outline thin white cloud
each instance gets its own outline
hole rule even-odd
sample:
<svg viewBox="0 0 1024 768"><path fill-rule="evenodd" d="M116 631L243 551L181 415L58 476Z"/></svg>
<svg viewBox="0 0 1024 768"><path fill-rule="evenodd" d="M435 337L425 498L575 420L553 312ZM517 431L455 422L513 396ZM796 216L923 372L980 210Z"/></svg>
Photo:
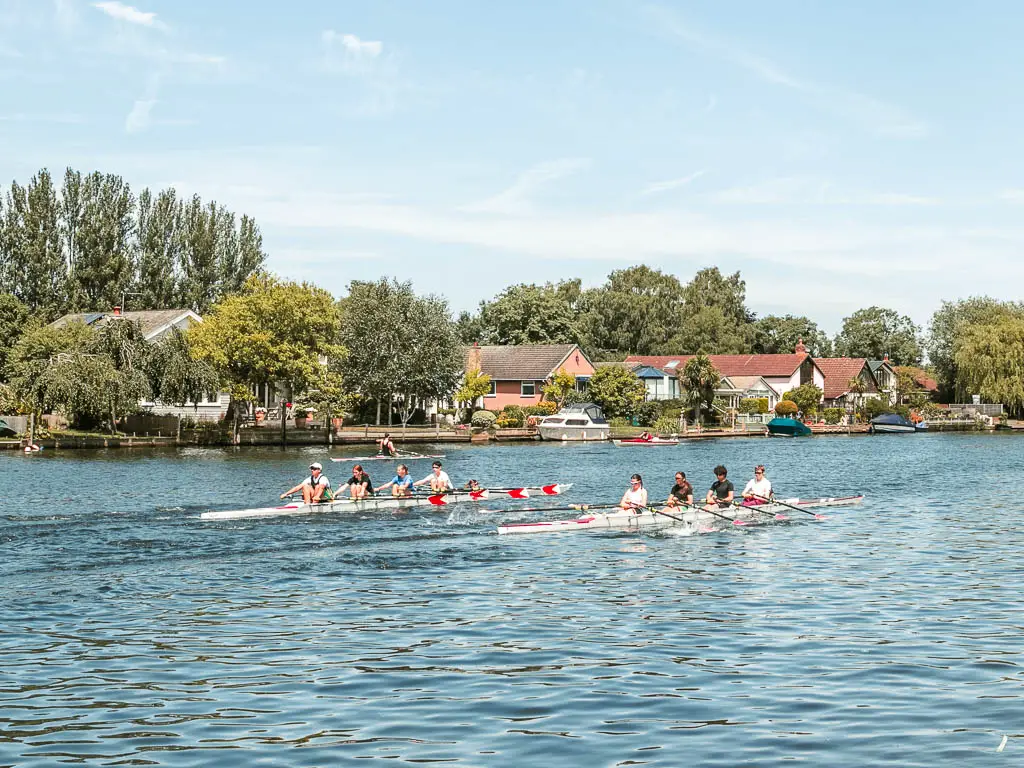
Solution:
<svg viewBox="0 0 1024 768"><path fill-rule="evenodd" d="M105 0L101 2L94 2L93 6L110 17L123 22L152 28L165 29L166 25L159 21L155 12L146 12L114 0Z"/></svg>
<svg viewBox="0 0 1024 768"><path fill-rule="evenodd" d="M1014 188L1006 189L997 194L999 199L1007 202L1016 203L1024 203L1024 189Z"/></svg>
<svg viewBox="0 0 1024 768"><path fill-rule="evenodd" d="M686 185L706 174L706 170L699 170L680 178L663 181L650 183L641 191L641 195L649 195L669 191Z"/></svg>
<svg viewBox="0 0 1024 768"><path fill-rule="evenodd" d="M336 69L339 65L345 72L358 73L366 72L381 55L383 51L383 42L377 41L361 40L358 36L347 33L339 33L333 30L326 30L321 34L321 39L324 49L326 65Z"/></svg>
<svg viewBox="0 0 1024 768"><path fill-rule="evenodd" d="M532 210L531 196L545 185L590 167L590 160L585 158L562 158L536 165L523 172L510 187L490 198L463 206L461 210L468 212L514 215L526 213Z"/></svg>
<svg viewBox="0 0 1024 768"><path fill-rule="evenodd" d="M930 206L939 204L943 201L936 197L894 192L867 192L852 190L845 190L826 180L801 177L779 177L748 185L732 187L714 193L709 197L713 202L726 204L749 205L817 205L842 206Z"/></svg>
<svg viewBox="0 0 1024 768"><path fill-rule="evenodd" d="M149 80L142 96L134 102L133 106L125 121L125 131L129 134L139 133L148 129L152 121L152 112L158 101L159 79L158 75L153 75Z"/></svg>
<svg viewBox="0 0 1024 768"><path fill-rule="evenodd" d="M818 83L793 75L771 60L757 55L736 44L698 30L685 22L671 9L654 5L647 10L660 29L690 46L744 69L765 82L805 94L820 105L836 113L855 119L871 131L883 135L904 138L918 138L928 134L929 128L927 124L900 107L883 102L865 94L828 84Z"/></svg>

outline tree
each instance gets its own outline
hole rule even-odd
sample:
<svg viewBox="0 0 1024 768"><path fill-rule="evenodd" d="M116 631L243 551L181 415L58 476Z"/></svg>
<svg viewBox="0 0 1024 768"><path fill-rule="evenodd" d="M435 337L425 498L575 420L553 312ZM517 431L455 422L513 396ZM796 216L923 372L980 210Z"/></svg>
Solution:
<svg viewBox="0 0 1024 768"><path fill-rule="evenodd" d="M833 353L832 343L827 334L820 331L815 323L807 317L788 315L783 316L769 315L758 319L754 324L754 337L753 352L760 354L784 354L793 353L798 343L802 341L810 354L815 357L831 357Z"/></svg>
<svg viewBox="0 0 1024 768"><path fill-rule="evenodd" d="M588 387L589 395L593 402L599 405L608 417L632 417L646 400L646 385L631 371L621 366L606 366L597 369L591 378Z"/></svg>
<svg viewBox="0 0 1024 768"><path fill-rule="evenodd" d="M23 187L14 182L7 194L2 236L5 259L3 282L7 289L33 312L46 320L52 320L61 315L66 307L66 291L67 269L61 249L56 192L49 173L44 169L32 177L27 187Z"/></svg>
<svg viewBox="0 0 1024 768"><path fill-rule="evenodd" d="M479 368L471 368L466 371L461 385L454 395L455 402L461 407L469 408L471 418L473 407L478 399L487 395L490 390L491 376L482 373Z"/></svg>
<svg viewBox="0 0 1024 768"><path fill-rule="evenodd" d="M684 298L683 289L677 278L642 265L612 272L604 286L587 292L579 299L585 314L582 320L585 348L602 357L609 353L620 354L670 354L676 351L679 328L683 318Z"/></svg>
<svg viewBox="0 0 1024 768"><path fill-rule="evenodd" d="M991 325L1008 318L1024 319L1024 303L1001 301L987 297L973 297L955 302L944 301L939 309L932 316L929 331L928 356L930 365L934 368L941 396L944 402L965 400L972 393L958 388L959 373L955 358L957 345L968 328L974 325Z"/></svg>
<svg viewBox="0 0 1024 768"><path fill-rule="evenodd" d="M929 401L929 396L922 389L920 380L928 376L927 372L914 366L894 366L894 372L896 376L896 383L895 387L896 403L906 405L911 408L919 408Z"/></svg>
<svg viewBox="0 0 1024 768"><path fill-rule="evenodd" d="M545 400L555 403L556 409L561 409L570 393L576 392L576 379L563 368L559 368L553 377L550 383L542 386L542 390Z"/></svg>
<svg viewBox="0 0 1024 768"><path fill-rule="evenodd" d="M531 284L514 285L507 288L491 301L481 303L479 316L482 334L489 343L502 344L579 343L581 336L578 310L572 298L579 298L579 279L568 285L548 283L542 286Z"/></svg>
<svg viewBox="0 0 1024 768"><path fill-rule="evenodd" d="M242 402L251 400L252 387L261 384L279 384L289 393L301 392L318 379L330 359L345 353L337 343L338 313L332 297L327 291L308 284L285 281L264 273L257 273L248 279L240 293L227 296L212 306L204 322L189 329L188 336L194 357L208 362L216 369L222 382L230 386L232 401L230 407L236 441L238 433L238 413ZM282 433L286 415L282 407Z"/></svg>
<svg viewBox="0 0 1024 768"><path fill-rule="evenodd" d="M716 266L699 270L683 290L684 306L678 337L681 344L677 350L687 354L700 352L722 354L736 354L750 351L753 334L751 326L754 317L745 306L745 283L737 272L725 277Z"/></svg>
<svg viewBox="0 0 1024 768"><path fill-rule="evenodd" d="M153 398L159 402L181 406L190 402L197 405L206 395L217 391L221 385L216 369L208 361L196 359L193 354L187 332L173 327L170 332L155 342L149 357L147 369Z"/></svg>
<svg viewBox="0 0 1024 768"><path fill-rule="evenodd" d="M339 338L349 351L345 372L346 384L351 390L363 393L377 401L377 423L380 423L381 405L387 406L389 424L394 395L402 395L408 412L414 399L447 396L456 387L463 364L462 348L444 301L435 297L417 298L410 283L385 278L375 282L352 281L348 295L341 303L341 329Z"/></svg>
<svg viewBox="0 0 1024 768"><path fill-rule="evenodd" d="M19 338L27 329L30 315L28 307L9 293L0 293L0 380L4 380L4 372L9 354Z"/></svg>
<svg viewBox="0 0 1024 768"><path fill-rule="evenodd" d="M174 189L161 191L154 202L151 191L145 188L139 195L136 230L138 238L138 275L134 290L142 295L139 304L146 309L159 309L172 307L175 301L176 283L176 267L180 257L182 234L180 230L181 208Z"/></svg>
<svg viewBox="0 0 1024 768"><path fill-rule="evenodd" d="M853 406L855 411L859 411L864 398L863 397L867 389L867 385L859 375L848 380L848 391L854 394L854 401Z"/></svg>
<svg viewBox="0 0 1024 768"><path fill-rule="evenodd" d="M680 377L680 386L684 393L684 400L689 410L698 424L702 423L702 416L704 412L712 409L715 397L715 391L718 387L722 376L705 354L698 354L687 361Z"/></svg>
<svg viewBox="0 0 1024 768"><path fill-rule="evenodd" d="M463 344L470 345L484 341L485 337L483 324L479 314L475 315L466 311L461 311L455 322L457 334Z"/></svg>
<svg viewBox="0 0 1024 768"><path fill-rule="evenodd" d="M918 365L921 359L922 349L920 338L920 329L909 317L897 314L894 310L874 306L856 311L844 320L842 328L836 339L836 351L840 356L857 357L880 360L887 354L894 365Z"/></svg>
<svg viewBox="0 0 1024 768"><path fill-rule="evenodd" d="M821 403L823 393L822 389L814 384L809 382L788 391L783 394L783 400L787 400L796 403L801 413L805 415L811 415L816 413Z"/></svg>
<svg viewBox="0 0 1024 768"><path fill-rule="evenodd" d="M774 410L777 417L782 417L782 418L795 416L799 411L799 407L794 401L783 399L777 403Z"/></svg>
<svg viewBox="0 0 1024 768"><path fill-rule="evenodd" d="M135 232L134 199L127 183L119 176L94 172L81 179L80 191L81 218L75 226L75 258L71 277L75 302L80 308L90 310L106 310L121 303L122 294L131 285L134 271L132 239Z"/></svg>

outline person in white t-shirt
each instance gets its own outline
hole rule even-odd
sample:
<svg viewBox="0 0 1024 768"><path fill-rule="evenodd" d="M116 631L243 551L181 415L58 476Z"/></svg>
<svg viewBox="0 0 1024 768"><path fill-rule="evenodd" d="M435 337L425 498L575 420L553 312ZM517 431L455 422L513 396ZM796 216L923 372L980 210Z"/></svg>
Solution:
<svg viewBox="0 0 1024 768"><path fill-rule="evenodd" d="M625 510L635 510L642 511L647 506L648 496L647 491L643 486L642 476L638 474L631 475L630 487L624 494L620 503L620 507Z"/></svg>
<svg viewBox="0 0 1024 768"><path fill-rule="evenodd" d="M426 485L429 484L431 491L435 493L441 493L454 490L452 483L447 473L443 471L441 462L435 461L432 465L432 473L426 477L413 483L414 486Z"/></svg>
<svg viewBox="0 0 1024 768"><path fill-rule="evenodd" d="M742 493L744 506L754 506L765 503L765 500L771 499L773 494L772 484L765 476L765 469L764 465L757 465L754 470L754 477L746 485Z"/></svg>
<svg viewBox="0 0 1024 768"><path fill-rule="evenodd" d="M305 478L302 482L279 496L283 499L291 494L301 491L303 496L303 501L308 504L326 503L332 500L333 496L330 481L322 472L322 466L319 462L315 462L310 465L310 477Z"/></svg>

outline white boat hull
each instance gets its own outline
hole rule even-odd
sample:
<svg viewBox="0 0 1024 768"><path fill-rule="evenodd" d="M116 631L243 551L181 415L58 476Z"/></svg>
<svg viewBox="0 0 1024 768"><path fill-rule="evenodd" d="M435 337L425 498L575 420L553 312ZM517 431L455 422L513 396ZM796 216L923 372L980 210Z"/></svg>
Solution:
<svg viewBox="0 0 1024 768"><path fill-rule="evenodd" d="M878 424L871 424L871 431L874 433L915 433L917 430L912 426Z"/></svg>
<svg viewBox="0 0 1024 768"><path fill-rule="evenodd" d="M511 523L499 526L497 532L502 535L565 532L592 530L610 530L633 531L683 527L697 528L709 525L716 526L727 524L727 520L707 512L688 510L669 510L668 514L674 517L649 511L632 512L620 511L587 515L575 519L521 523ZM778 503L772 503L749 508L729 507L718 510L726 517L747 521L767 518L776 514L784 514L792 518L801 517L800 512ZM859 495L847 497L807 499L783 499L786 504L809 510L814 508L848 506L860 504L864 497Z"/></svg>
<svg viewBox="0 0 1024 768"><path fill-rule="evenodd" d="M542 423L538 428L538 432L543 440L554 441L607 441L610 436L610 428L606 425L596 425L585 427L566 426L562 425L545 427Z"/></svg>
<svg viewBox="0 0 1024 768"><path fill-rule="evenodd" d="M679 444L679 440L669 439L656 439L647 441L623 439L616 439L612 441L616 446L625 447L645 447L668 446L674 446Z"/></svg>

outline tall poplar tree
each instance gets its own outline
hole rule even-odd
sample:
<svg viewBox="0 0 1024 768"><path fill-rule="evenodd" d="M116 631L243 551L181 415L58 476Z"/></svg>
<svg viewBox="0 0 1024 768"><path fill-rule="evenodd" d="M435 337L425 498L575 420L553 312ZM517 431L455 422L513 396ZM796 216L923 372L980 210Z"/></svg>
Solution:
<svg viewBox="0 0 1024 768"><path fill-rule="evenodd" d="M76 256L72 275L82 308L89 310L106 310L121 303L123 292L130 289L134 272L131 238L135 229L134 200L128 184L119 176L95 172L82 179L82 217L76 235Z"/></svg>
<svg viewBox="0 0 1024 768"><path fill-rule="evenodd" d="M7 281L11 292L32 311L49 321L61 315L66 307L66 269L60 243L57 199L50 175L44 168L32 178L26 188L13 182L7 196L4 227L7 254Z"/></svg>
<svg viewBox="0 0 1024 768"><path fill-rule="evenodd" d="M148 309L159 309L173 307L176 297L176 270L181 244L180 217L180 206L174 189L170 188L159 193L154 201L150 189L145 189L139 194L137 218L138 252L138 274L135 289L141 296L138 302L141 307Z"/></svg>

